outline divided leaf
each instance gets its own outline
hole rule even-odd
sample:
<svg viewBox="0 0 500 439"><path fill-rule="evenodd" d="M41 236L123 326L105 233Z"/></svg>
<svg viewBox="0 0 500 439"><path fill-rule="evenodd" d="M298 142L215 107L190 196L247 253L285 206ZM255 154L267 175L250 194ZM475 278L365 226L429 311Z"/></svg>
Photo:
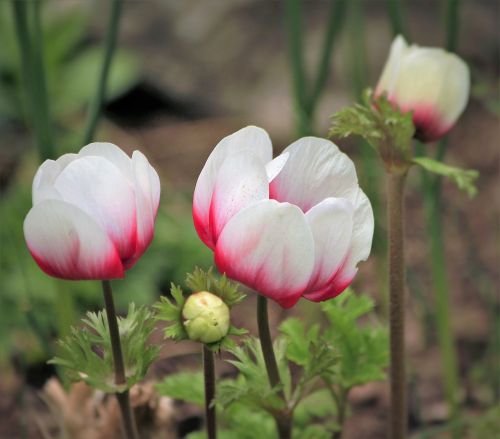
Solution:
<svg viewBox="0 0 500 439"><path fill-rule="evenodd" d="M373 302L368 296L357 296L349 290L334 300L324 302L321 306L329 321L330 325L326 331L323 338L332 342L339 352L340 360L334 374L329 377L330 382L337 383L346 389L372 381L383 379L385 375L384 370L388 363L389 358L388 351L388 335L386 329L378 326L364 326L358 323L358 319L368 314L373 308Z"/></svg>
<svg viewBox="0 0 500 439"><path fill-rule="evenodd" d="M471 199L477 194L478 190L474 183L474 182L479 176L479 171L470 169L468 170L447 165L443 163L432 159L428 157L415 157L413 162L428 171L449 178L461 190L467 193L467 194Z"/></svg>
<svg viewBox="0 0 500 439"><path fill-rule="evenodd" d="M132 302L129 307L127 316L123 318L118 317L118 323L126 376L126 384L118 386L114 382L114 367L107 315L103 310L97 313L87 312L87 318L82 320L85 326L81 328L72 327L69 335L59 342L59 355L48 362L63 367L66 379L70 381L83 381L91 386L106 392L122 392L143 379L149 367L158 355L159 348L148 344L147 342L154 329L155 322L150 311L145 307L136 308Z"/></svg>

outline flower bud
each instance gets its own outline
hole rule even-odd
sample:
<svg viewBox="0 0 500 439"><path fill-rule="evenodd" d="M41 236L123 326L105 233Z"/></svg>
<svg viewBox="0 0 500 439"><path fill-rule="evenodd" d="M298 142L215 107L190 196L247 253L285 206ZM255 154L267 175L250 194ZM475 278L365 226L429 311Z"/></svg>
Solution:
<svg viewBox="0 0 500 439"><path fill-rule="evenodd" d="M420 47L416 45L408 45L402 36L397 36L392 44L389 56L376 89L375 96L387 93L388 100L405 112L412 111L414 124L416 129L415 137L425 142L437 140L449 131L463 111L468 100L470 84L469 69L463 60L456 55L439 48Z"/></svg>
<svg viewBox="0 0 500 439"><path fill-rule="evenodd" d="M203 291L190 295L187 299L183 309L182 314L184 321L184 325L190 340L206 343L213 343L218 341L227 335L229 329L230 319L229 307L217 296L209 292Z"/></svg>

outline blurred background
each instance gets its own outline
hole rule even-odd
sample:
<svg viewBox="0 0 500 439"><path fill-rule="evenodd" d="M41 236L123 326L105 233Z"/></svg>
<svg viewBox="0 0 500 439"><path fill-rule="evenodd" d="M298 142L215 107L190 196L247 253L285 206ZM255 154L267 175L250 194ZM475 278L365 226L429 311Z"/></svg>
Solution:
<svg viewBox="0 0 500 439"><path fill-rule="evenodd" d="M162 199L153 245L123 281L113 283L119 308L125 312L127 303L151 304L169 289L170 282L183 283L185 274L196 265L206 268L212 264L212 254L198 239L191 221L191 198L196 178L211 150L221 138L250 123L268 130L277 154L302 133L327 137L331 114L357 100L365 87L375 87L394 34L400 30L412 44L453 48L470 66L472 77L471 97L466 111L448 136L446 148L430 143L424 153L433 156L440 150L447 164L479 170L478 195L471 200L446 180L438 184L439 199L425 190L419 169L411 171L407 193L407 258L408 268L407 339L410 385L410 427L415 437L438 437L449 416L440 350L439 322L449 319L456 354L460 399L468 417L481 416L500 402L500 309L498 277L500 239L498 225L499 105L499 3L493 0L429 1L356 0L346 1L213 0L209 1L124 1L102 112L95 139L115 143L128 152L141 149L159 172L162 182ZM88 311L102 307L99 282L62 282L45 276L32 260L24 244L22 222L31 205L31 180L42 159L82 148L89 106L98 84L112 3L87 0L49 0L40 2L41 36L37 53L43 56L51 142L36 142L37 122L26 109L31 92L22 71L22 60L11 1L0 1L0 189L1 193L0 328L0 438L44 437L30 420L47 412L39 392L56 371L46 363L56 349L55 340ZM380 319L386 319L384 175L375 153L356 140L334 142L355 161L361 183L376 210L376 235L371 259L362 265L353 288L375 298ZM354 395L352 416L346 426L345 438L385 438L387 415L386 383L360 388ZM302 300L292 312L305 320L315 319L315 305ZM252 315L236 310L237 326L254 327ZM435 291L444 289L451 301L444 315ZM178 347L167 348L162 356L175 357ZM273 319L280 320L285 313L273 307Z"/></svg>

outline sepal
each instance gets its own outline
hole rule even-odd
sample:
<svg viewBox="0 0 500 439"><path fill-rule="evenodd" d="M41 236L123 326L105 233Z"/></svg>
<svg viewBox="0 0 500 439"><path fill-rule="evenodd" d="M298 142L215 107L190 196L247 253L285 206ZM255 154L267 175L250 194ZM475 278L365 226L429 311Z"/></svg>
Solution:
<svg viewBox="0 0 500 439"><path fill-rule="evenodd" d="M181 287L173 284L171 286L171 293L172 299L162 296L159 302L153 306L157 310L156 320L168 323L163 333L166 338L170 338L176 341L186 340L190 339L185 323L183 312L187 300L190 295L185 295ZM237 283L229 281L225 275L218 277L214 275L211 268L207 271L197 268L191 273L187 274L186 279L186 284L193 293L208 292L220 298L229 309L243 300L245 295L239 292ZM211 350L217 352L221 350L233 347L236 344L228 337L244 335L247 331L245 329L237 328L230 324L226 335L214 342L203 343Z"/></svg>
<svg viewBox="0 0 500 439"><path fill-rule="evenodd" d="M385 94L375 98L371 89L367 89L364 93L362 101L339 111L331 117L332 123L329 136L344 138L353 135L361 136L379 153L387 168L392 171L400 170L404 172L411 166L412 152L412 139L415 133L415 127L412 120L412 112L403 113L398 107L389 102Z"/></svg>

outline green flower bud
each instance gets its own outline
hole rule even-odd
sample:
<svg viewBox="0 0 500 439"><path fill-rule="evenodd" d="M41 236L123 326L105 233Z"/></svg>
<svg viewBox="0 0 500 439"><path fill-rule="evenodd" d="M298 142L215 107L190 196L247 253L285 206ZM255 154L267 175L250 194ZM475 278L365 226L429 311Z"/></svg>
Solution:
<svg viewBox="0 0 500 439"><path fill-rule="evenodd" d="M206 343L213 343L218 341L227 335L229 329L230 319L229 307L217 296L209 292L203 291L190 295L187 299L183 309L182 314L184 321L184 325L190 340Z"/></svg>

